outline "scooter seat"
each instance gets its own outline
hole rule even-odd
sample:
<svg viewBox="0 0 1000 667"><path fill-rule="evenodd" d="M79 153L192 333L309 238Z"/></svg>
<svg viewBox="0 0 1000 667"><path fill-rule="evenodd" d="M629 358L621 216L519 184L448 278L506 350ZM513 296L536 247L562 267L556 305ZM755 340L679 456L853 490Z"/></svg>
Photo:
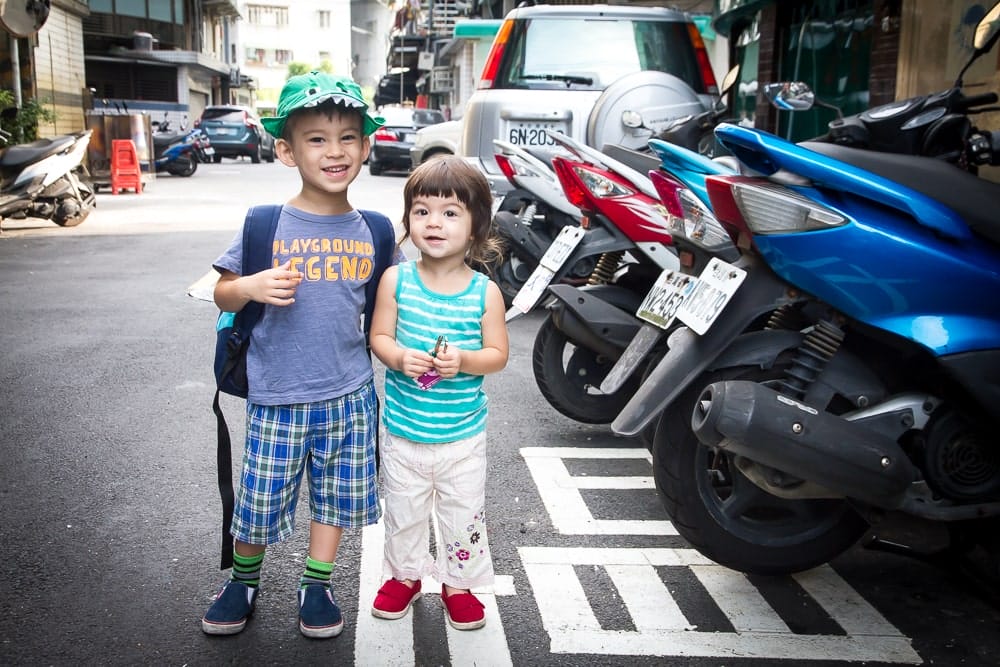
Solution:
<svg viewBox="0 0 1000 667"><path fill-rule="evenodd" d="M802 142L802 147L855 166L891 180L928 196L958 213L973 232L1000 245L1000 219L995 215L1000 206L1000 184L980 178L944 161L927 157L878 152L819 142Z"/></svg>
<svg viewBox="0 0 1000 667"><path fill-rule="evenodd" d="M635 170L645 176L650 171L659 169L661 162L659 158L654 154L649 152L642 152L619 145L615 144L606 144L602 147L601 152Z"/></svg>
<svg viewBox="0 0 1000 667"><path fill-rule="evenodd" d="M525 152L546 164L552 167L552 158L555 156L565 156L566 154L564 150L533 146L520 146Z"/></svg>
<svg viewBox="0 0 1000 667"><path fill-rule="evenodd" d="M187 132L179 132L177 133L171 132L159 133L153 134L153 142L155 147L167 146L177 141L184 136Z"/></svg>
<svg viewBox="0 0 1000 667"><path fill-rule="evenodd" d="M37 162L45 158L59 153L75 143L78 138L78 135L65 135L60 137L39 139L33 142L11 146L6 149L0 157L0 168L9 169L18 169L29 163Z"/></svg>

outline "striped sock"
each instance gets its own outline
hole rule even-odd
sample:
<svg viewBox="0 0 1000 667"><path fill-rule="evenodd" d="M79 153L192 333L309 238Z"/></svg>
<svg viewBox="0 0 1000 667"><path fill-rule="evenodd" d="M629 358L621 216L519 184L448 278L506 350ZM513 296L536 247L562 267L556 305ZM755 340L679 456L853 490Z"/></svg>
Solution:
<svg viewBox="0 0 1000 667"><path fill-rule="evenodd" d="M306 563L306 567L300 581L300 588L313 584L329 585L334 563L319 561L307 556Z"/></svg>
<svg viewBox="0 0 1000 667"><path fill-rule="evenodd" d="M244 584L252 588L258 588L260 580L260 573L264 556L264 551L254 556L242 556L234 551L231 579Z"/></svg>

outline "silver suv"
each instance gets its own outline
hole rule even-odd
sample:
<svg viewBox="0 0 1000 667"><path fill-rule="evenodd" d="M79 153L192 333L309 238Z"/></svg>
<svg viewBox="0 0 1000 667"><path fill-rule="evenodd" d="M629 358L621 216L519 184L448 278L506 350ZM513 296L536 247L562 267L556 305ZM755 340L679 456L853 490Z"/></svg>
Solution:
<svg viewBox="0 0 1000 667"><path fill-rule="evenodd" d="M547 146L553 143L544 130L549 127L598 148L609 142L635 148L643 147L655 130L669 119L709 109L718 93L708 56L694 23L684 13L661 8L602 5L540 5L513 9L505 18L486 61L478 88L465 108L461 155L477 160L498 193L510 188L494 161L494 138L525 146Z"/></svg>

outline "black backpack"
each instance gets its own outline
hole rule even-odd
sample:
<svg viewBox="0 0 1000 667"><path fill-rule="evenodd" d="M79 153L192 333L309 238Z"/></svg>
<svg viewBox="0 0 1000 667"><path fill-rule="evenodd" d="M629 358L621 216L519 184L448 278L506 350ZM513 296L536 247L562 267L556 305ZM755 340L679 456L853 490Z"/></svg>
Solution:
<svg viewBox="0 0 1000 667"><path fill-rule="evenodd" d="M252 331L263 312L264 304L250 300L239 313L220 313L217 325L214 369L217 387L213 401L213 411L217 418L217 466L218 484L223 507L221 569L232 567L233 542L230 530L235 501L232 479L231 437L219 401L220 392L244 398L249 394L246 370L246 356ZM272 245L282 206L278 205L254 206L247 213L243 229L243 249L241 275L250 275L271 267ZM370 230L375 251L373 273L366 287L366 301L364 315L364 334L368 338L378 284L383 272L391 264L395 247L395 232L391 220L377 212L359 210Z"/></svg>

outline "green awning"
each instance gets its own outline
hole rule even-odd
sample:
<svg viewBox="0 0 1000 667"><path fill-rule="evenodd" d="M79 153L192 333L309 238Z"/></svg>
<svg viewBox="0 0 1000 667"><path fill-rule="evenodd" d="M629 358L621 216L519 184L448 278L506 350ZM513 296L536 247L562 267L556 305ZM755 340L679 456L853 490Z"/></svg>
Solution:
<svg viewBox="0 0 1000 667"><path fill-rule="evenodd" d="M456 21L454 28L454 38L459 39L488 39L492 40L502 24L502 20L495 20L479 19L477 20L464 20Z"/></svg>

